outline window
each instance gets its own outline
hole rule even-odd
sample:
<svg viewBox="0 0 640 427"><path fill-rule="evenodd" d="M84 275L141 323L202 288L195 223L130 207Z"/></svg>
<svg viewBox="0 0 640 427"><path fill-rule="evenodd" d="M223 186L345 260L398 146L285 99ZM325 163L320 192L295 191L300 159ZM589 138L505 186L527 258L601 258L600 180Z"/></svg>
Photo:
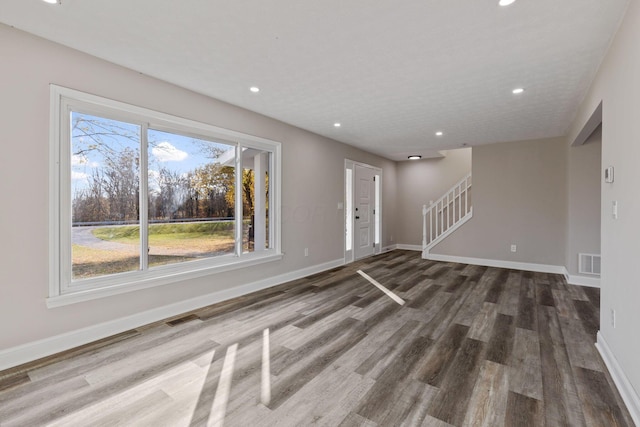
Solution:
<svg viewBox="0 0 640 427"><path fill-rule="evenodd" d="M51 270L49 307L177 281L281 258L279 243L279 205L280 143L219 128L52 85L51 152Z"/></svg>

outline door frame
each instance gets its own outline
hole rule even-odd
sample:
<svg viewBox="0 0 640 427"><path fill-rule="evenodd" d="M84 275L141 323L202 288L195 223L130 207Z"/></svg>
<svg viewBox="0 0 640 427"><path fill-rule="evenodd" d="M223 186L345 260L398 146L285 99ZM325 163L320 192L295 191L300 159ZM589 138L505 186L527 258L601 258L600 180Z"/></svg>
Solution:
<svg viewBox="0 0 640 427"><path fill-rule="evenodd" d="M343 183L344 195L344 219L343 224L344 228L343 237L344 261L346 265L355 261L355 255L354 246L356 229L355 228L354 208L355 186L355 167L356 165L374 170L376 175L374 194L375 199L374 230L374 249L373 256L382 252L382 240L383 230L382 226L383 208L383 193L382 189L383 173L382 169L365 163L354 161L349 159L345 159L344 179ZM350 184L348 187L349 175L351 175Z"/></svg>

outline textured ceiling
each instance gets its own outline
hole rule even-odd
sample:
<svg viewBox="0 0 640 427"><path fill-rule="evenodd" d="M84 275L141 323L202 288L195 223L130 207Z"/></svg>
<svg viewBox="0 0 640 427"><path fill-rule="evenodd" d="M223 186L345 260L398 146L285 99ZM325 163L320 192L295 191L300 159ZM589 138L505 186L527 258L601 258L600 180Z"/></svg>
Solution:
<svg viewBox="0 0 640 427"><path fill-rule="evenodd" d="M408 154L430 155L437 150L497 142L553 137L565 134L623 16L628 0L519 0L510 6L500 7L497 0L231 0L62 0L62 5L50 5L38 0L0 0L0 21L7 24L141 72L395 160L404 160ZM525 87L525 92L517 97L510 92L514 87ZM262 89L257 95L248 91L252 84ZM441 138L434 135L438 129L445 133ZM339 129L332 125L337 121L343 124Z"/></svg>

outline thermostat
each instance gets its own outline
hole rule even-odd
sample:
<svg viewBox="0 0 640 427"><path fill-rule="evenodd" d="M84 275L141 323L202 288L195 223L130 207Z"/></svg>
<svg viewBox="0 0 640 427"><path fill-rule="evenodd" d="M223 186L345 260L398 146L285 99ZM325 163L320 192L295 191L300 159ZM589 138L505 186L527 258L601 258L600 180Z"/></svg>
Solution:
<svg viewBox="0 0 640 427"><path fill-rule="evenodd" d="M614 170L613 166L610 166L605 169L604 174L605 183L613 183L614 181Z"/></svg>

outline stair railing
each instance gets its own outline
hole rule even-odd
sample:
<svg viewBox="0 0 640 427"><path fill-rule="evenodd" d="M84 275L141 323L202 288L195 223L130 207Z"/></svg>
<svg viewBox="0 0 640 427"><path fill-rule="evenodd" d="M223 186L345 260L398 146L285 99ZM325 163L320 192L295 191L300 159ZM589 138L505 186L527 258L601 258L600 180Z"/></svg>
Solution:
<svg viewBox="0 0 640 427"><path fill-rule="evenodd" d="M423 217L423 238L422 242L423 256L428 253L430 249L470 219L473 212L471 201L471 189L472 183L471 172L448 190L444 195L434 202L430 202L429 206L423 205L422 213Z"/></svg>

